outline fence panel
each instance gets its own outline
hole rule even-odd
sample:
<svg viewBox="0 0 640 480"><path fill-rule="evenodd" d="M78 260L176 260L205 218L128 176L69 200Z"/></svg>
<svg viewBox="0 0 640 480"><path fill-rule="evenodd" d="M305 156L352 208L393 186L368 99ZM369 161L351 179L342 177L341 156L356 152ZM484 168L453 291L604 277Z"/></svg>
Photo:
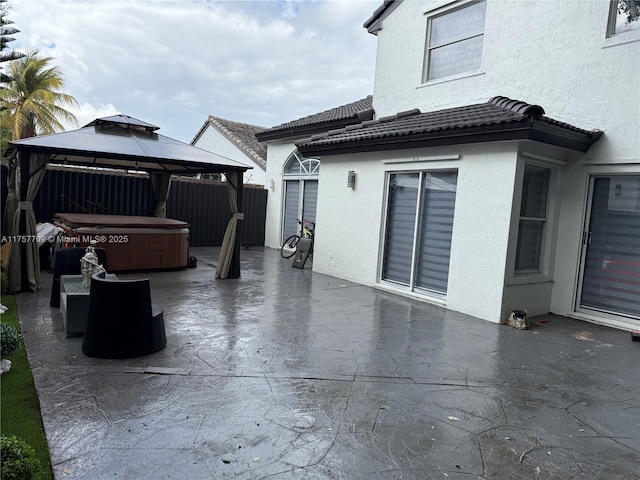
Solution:
<svg viewBox="0 0 640 480"><path fill-rule="evenodd" d="M155 198L147 174L121 172L57 166L48 166L42 186L34 203L34 210L37 222L50 222L56 213L97 213L119 215L152 215L155 207ZM217 181L173 176L167 206L167 216L190 223L190 246L220 246L231 214L226 184ZM241 243L264 246L264 229L266 217L267 190L260 186L245 185L243 192L243 207L245 218L241 225ZM6 199L6 169L2 168L2 209Z"/></svg>

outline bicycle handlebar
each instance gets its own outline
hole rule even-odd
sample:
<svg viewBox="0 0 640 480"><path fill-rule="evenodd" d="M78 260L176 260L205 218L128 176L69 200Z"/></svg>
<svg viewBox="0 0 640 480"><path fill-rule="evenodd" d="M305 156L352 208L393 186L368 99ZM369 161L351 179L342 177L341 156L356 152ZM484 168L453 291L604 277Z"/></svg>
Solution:
<svg viewBox="0 0 640 480"><path fill-rule="evenodd" d="M304 222L311 225L315 228L315 222L311 222L311 221L305 219ZM297 223L301 225L303 224L303 221L297 219Z"/></svg>

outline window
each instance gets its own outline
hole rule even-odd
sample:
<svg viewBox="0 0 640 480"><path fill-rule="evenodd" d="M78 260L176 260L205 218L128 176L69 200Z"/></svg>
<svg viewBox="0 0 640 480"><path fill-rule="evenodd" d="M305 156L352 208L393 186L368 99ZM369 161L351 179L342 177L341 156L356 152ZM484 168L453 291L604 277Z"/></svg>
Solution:
<svg viewBox="0 0 640 480"><path fill-rule="evenodd" d="M476 3L468 4L466 6L431 17L428 23L427 46L424 81L428 81L480 69L482 55L485 20L486 1Z"/></svg>
<svg viewBox="0 0 640 480"><path fill-rule="evenodd" d="M610 36L635 30L640 32L640 3L636 0L611 0L610 7L608 30L608 36Z"/></svg>
<svg viewBox="0 0 640 480"><path fill-rule="evenodd" d="M547 209L550 171L544 168L525 166L521 201L515 267L516 273L541 273L541 263L547 217Z"/></svg>
<svg viewBox="0 0 640 480"><path fill-rule="evenodd" d="M447 289L457 182L457 172L434 172L391 173L389 177L385 234L382 270L382 280L402 286L412 291L422 291L439 295L446 294Z"/></svg>
<svg viewBox="0 0 640 480"><path fill-rule="evenodd" d="M320 161L316 159L303 157L300 153L296 151L290 157L284 166L283 173L286 175L318 175L319 173Z"/></svg>
<svg viewBox="0 0 640 480"><path fill-rule="evenodd" d="M283 169L284 185L284 192L282 234L283 239L299 231L298 219L315 222L316 218L317 195L318 189L318 180L320 161L316 159L303 157L297 150L290 157L285 164Z"/></svg>

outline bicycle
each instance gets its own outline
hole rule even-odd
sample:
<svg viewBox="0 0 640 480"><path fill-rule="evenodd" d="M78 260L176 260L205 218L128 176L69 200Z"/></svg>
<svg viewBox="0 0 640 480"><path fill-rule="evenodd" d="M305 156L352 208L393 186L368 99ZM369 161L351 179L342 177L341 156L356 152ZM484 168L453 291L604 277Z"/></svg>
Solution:
<svg viewBox="0 0 640 480"><path fill-rule="evenodd" d="M295 255L298 249L298 245L301 238L310 238L312 242L311 248L309 254L311 256L313 252L313 242L315 226L315 223L307 220L302 221L297 219L297 221L301 228L301 232L290 236L284 241L280 250L281 256L284 258L290 258Z"/></svg>

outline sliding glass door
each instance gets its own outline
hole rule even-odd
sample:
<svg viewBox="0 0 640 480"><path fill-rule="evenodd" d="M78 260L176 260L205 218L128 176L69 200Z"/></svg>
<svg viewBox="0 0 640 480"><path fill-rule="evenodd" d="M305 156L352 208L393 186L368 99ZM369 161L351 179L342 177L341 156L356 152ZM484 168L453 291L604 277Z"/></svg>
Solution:
<svg viewBox="0 0 640 480"><path fill-rule="evenodd" d="M583 238L583 271L579 304L581 309L595 310L640 320L640 176L612 176L594 178L591 185L592 197L588 226Z"/></svg>
<svg viewBox="0 0 640 480"><path fill-rule="evenodd" d="M433 292L439 294L446 294L447 288L457 181L457 172L410 172L406 173L390 173L388 183L387 208L382 266L382 280L404 286L413 291Z"/></svg>

